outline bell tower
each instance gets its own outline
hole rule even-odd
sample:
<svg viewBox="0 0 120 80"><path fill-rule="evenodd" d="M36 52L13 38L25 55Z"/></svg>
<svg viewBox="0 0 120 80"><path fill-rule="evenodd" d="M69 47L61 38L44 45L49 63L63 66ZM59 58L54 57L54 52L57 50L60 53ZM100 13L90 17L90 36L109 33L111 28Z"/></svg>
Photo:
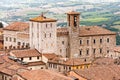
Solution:
<svg viewBox="0 0 120 80"><path fill-rule="evenodd" d="M67 13L67 22L68 24L67 25L73 29L77 29L79 26L79 19L80 13L72 11L72 12Z"/></svg>
<svg viewBox="0 0 120 80"><path fill-rule="evenodd" d="M69 51L67 55L69 58L73 58L77 55L79 54L79 19L80 13L78 12L73 11L68 13L67 14L67 23L69 31L68 44L68 49Z"/></svg>

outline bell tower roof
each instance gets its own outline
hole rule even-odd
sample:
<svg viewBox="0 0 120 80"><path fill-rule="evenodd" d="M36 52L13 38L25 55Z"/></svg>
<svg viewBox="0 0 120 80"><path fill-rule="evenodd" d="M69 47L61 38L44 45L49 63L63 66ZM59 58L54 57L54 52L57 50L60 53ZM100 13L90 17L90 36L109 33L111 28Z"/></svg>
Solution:
<svg viewBox="0 0 120 80"><path fill-rule="evenodd" d="M71 11L72 12L68 12L67 15L67 22L68 26L73 28L76 29L77 29L78 26L79 28L79 21L80 13L79 12Z"/></svg>
<svg viewBox="0 0 120 80"><path fill-rule="evenodd" d="M79 12L71 11L66 14L71 15L80 15L80 13Z"/></svg>
<svg viewBox="0 0 120 80"><path fill-rule="evenodd" d="M30 19L30 21L37 22L56 22L58 20L45 17L42 13L40 16L33 18Z"/></svg>

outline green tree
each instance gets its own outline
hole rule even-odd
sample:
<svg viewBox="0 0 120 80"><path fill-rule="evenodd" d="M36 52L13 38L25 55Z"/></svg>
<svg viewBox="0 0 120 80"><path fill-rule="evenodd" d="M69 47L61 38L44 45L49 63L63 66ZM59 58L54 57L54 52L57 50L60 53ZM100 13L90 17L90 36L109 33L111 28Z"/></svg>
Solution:
<svg viewBox="0 0 120 80"><path fill-rule="evenodd" d="M1 21L0 24L0 28L3 28L3 25Z"/></svg>

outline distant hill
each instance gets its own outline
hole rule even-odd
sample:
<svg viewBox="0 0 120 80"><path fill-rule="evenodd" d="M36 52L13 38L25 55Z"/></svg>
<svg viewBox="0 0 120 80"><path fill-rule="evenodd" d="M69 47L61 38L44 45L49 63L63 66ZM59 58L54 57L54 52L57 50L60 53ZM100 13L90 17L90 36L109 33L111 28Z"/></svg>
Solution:
<svg viewBox="0 0 120 80"><path fill-rule="evenodd" d="M53 2L51 3L62 2L67 2L71 1L84 2L90 2L94 3L107 2L120 2L120 0L0 0L0 2L7 3L5 4L14 3L37 3L35 2L39 3L37 2L46 3L50 3Z"/></svg>

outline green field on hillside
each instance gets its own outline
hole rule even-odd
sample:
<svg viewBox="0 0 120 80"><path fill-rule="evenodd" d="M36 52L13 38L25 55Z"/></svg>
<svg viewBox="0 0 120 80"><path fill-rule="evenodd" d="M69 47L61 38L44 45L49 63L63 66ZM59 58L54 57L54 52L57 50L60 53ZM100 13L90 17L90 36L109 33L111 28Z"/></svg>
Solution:
<svg viewBox="0 0 120 80"><path fill-rule="evenodd" d="M120 21L117 21L112 24L116 25L120 25Z"/></svg>
<svg viewBox="0 0 120 80"><path fill-rule="evenodd" d="M107 18L99 17L97 18L91 18L85 19L81 19L81 21L88 22L98 22L110 20Z"/></svg>
<svg viewBox="0 0 120 80"><path fill-rule="evenodd" d="M119 30L120 32L120 25L113 25L115 26L111 26L111 27Z"/></svg>

